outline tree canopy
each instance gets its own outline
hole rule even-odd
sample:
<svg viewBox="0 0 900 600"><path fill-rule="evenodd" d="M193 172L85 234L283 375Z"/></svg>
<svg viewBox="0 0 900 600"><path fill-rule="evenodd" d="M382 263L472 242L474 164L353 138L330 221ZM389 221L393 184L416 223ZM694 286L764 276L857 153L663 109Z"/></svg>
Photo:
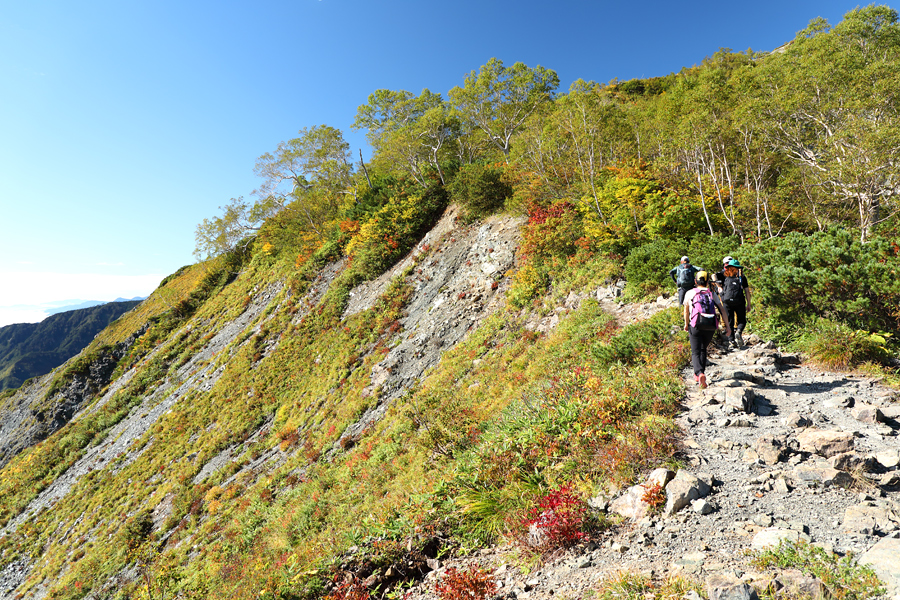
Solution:
<svg viewBox="0 0 900 600"><path fill-rule="evenodd" d="M473 186L453 179L487 173L514 191L497 195L510 207L547 206L562 199L579 208L594 234L653 239L689 229L759 241L792 231L821 232L834 225L853 229L862 242L878 232L897 232L900 189L900 29L895 10L875 5L850 11L836 26L816 18L789 43L770 53L721 49L694 66L663 77L601 83L577 79L565 93L556 94L560 79L553 70L493 58L447 92L377 89L359 106L352 127L364 131L373 152L369 164L359 162L369 184L380 176L405 178L422 190L437 181L465 204ZM259 158L255 171L261 179L253 204L234 199L219 217L204 221L197 229L198 255L221 253L255 231L261 222L290 206L289 218L296 218L313 238L324 239L346 209L350 198L359 198L349 147L338 129L325 125L301 129L298 136Z"/></svg>

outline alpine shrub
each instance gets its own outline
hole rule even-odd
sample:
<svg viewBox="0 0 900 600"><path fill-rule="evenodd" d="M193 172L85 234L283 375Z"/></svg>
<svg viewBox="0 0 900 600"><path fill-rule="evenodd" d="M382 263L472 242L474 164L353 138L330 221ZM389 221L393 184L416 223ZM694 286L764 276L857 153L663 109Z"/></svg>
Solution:
<svg viewBox="0 0 900 600"><path fill-rule="evenodd" d="M586 535L583 531L588 513L588 506L569 485L565 485L557 489L552 489L538 500L538 506L533 508L529 519L524 522L528 532L528 541L531 546L543 549L551 549L571 546L585 539Z"/></svg>
<svg viewBox="0 0 900 600"><path fill-rule="evenodd" d="M797 569L820 579L837 600L861 600L877 596L885 591L880 580L870 567L857 564L852 554L842 557L831 554L822 549L802 542L798 543L783 541L775 547L757 551L752 554L752 564L758 568Z"/></svg>
<svg viewBox="0 0 900 600"><path fill-rule="evenodd" d="M507 198L511 197L513 192L512 186L505 179L502 167L478 164L471 164L461 167L455 178L448 186L452 199L464 208L467 218L474 219L489 215L503 207Z"/></svg>
<svg viewBox="0 0 900 600"><path fill-rule="evenodd" d="M354 576L337 583L335 588L326 598L329 600L368 600L370 597L370 593L367 587Z"/></svg>
<svg viewBox="0 0 900 600"><path fill-rule="evenodd" d="M458 569L450 566L435 586L435 590L440 600L484 600L497 592L497 586L491 573L473 565L465 569Z"/></svg>
<svg viewBox="0 0 900 600"><path fill-rule="evenodd" d="M887 341L885 337L877 334L872 335L864 331L854 330L843 324L820 318L804 328L793 345L796 349L808 355L812 361L830 369L846 369L866 362L885 363L890 356L885 347Z"/></svg>
<svg viewBox="0 0 900 600"><path fill-rule="evenodd" d="M810 317L824 317L860 330L890 332L896 331L900 312L900 244L877 237L863 244L848 230L833 228L809 235L793 232L782 237L766 240L748 249L745 259L745 271L756 299L762 302L775 322L800 324Z"/></svg>

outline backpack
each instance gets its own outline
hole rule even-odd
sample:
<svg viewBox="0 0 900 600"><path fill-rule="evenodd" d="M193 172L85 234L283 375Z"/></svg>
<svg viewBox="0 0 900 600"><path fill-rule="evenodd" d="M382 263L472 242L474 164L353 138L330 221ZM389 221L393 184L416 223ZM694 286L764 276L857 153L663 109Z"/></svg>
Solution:
<svg viewBox="0 0 900 600"><path fill-rule="evenodd" d="M739 275L734 277L726 277L724 283L724 289L722 295L723 301L727 303L740 304L745 301L744 293L742 283L743 276Z"/></svg>
<svg viewBox="0 0 900 600"><path fill-rule="evenodd" d="M690 289L694 287L694 269L692 265L679 265L677 268L676 282L678 287Z"/></svg>
<svg viewBox="0 0 900 600"><path fill-rule="evenodd" d="M717 328L717 318L715 312L715 304L713 298L712 292L707 289L705 290L699 290L692 298L691 302L690 323L693 328L700 330L713 330Z"/></svg>

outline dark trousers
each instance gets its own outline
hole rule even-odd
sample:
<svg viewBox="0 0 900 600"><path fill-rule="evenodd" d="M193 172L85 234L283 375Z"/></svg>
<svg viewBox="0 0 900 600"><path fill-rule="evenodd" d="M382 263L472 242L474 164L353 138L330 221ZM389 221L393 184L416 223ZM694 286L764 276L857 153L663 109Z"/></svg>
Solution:
<svg viewBox="0 0 900 600"><path fill-rule="evenodd" d="M678 286L678 306L683 306L684 297L687 291L694 288L686 288Z"/></svg>
<svg viewBox="0 0 900 600"><path fill-rule="evenodd" d="M746 303L733 303L723 302L726 315L726 321L730 324L732 333L729 341L734 341L734 337L739 325L742 332L746 324Z"/></svg>
<svg viewBox="0 0 900 600"><path fill-rule="evenodd" d="M689 329L689 337L692 354L692 363L695 376L704 373L707 363L707 350L716 330L699 330L691 326Z"/></svg>

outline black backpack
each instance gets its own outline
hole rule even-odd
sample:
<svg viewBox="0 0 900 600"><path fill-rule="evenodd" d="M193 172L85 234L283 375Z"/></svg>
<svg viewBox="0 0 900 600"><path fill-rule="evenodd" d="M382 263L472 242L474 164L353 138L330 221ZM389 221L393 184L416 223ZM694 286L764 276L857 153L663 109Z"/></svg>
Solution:
<svg viewBox="0 0 900 600"><path fill-rule="evenodd" d="M723 302L734 304L740 304L744 302L745 298L743 288L743 278L740 274L734 277L726 277L724 283L724 289L722 295Z"/></svg>
<svg viewBox="0 0 900 600"><path fill-rule="evenodd" d="M694 272L695 270L692 265L689 264L685 265L678 265L676 272L676 282L679 288L692 289L694 286Z"/></svg>

